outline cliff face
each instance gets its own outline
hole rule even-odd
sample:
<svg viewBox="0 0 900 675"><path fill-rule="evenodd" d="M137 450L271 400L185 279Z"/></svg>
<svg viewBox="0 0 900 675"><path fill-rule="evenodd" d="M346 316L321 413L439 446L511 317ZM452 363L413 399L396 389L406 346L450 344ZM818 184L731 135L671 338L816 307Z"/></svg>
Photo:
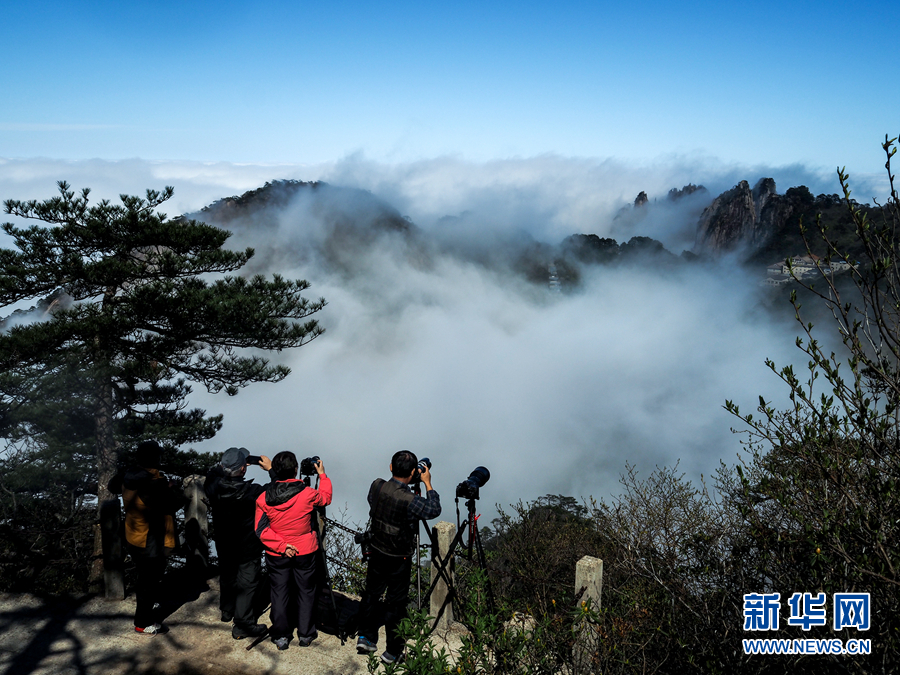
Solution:
<svg viewBox="0 0 900 675"><path fill-rule="evenodd" d="M765 243L784 221L792 215L793 209L790 202L777 194L774 180L770 178L761 178L751 191L748 181L744 181L719 196L703 212L699 220L694 250L698 253L721 253L730 251L742 246L758 247Z"/></svg>
<svg viewBox="0 0 900 675"><path fill-rule="evenodd" d="M742 180L738 185L720 195L703 211L699 220L694 251L703 253L728 251L736 247L738 243L752 235L756 219L756 213L749 184Z"/></svg>

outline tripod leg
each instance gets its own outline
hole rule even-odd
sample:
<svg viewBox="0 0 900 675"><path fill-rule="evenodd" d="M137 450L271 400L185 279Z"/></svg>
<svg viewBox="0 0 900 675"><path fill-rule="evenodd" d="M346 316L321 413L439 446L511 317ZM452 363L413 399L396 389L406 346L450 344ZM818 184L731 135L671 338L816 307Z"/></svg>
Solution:
<svg viewBox="0 0 900 675"><path fill-rule="evenodd" d="M415 557L416 575L417 597L417 607L421 610L422 605L421 584L420 544L420 532L419 523L417 522L415 541Z"/></svg>
<svg viewBox="0 0 900 675"><path fill-rule="evenodd" d="M481 538L477 528L474 528L474 538L476 547L478 554L478 561L481 568L485 574L485 581L489 607L491 614L494 614L496 611L492 587L490 580L487 573L486 559Z"/></svg>

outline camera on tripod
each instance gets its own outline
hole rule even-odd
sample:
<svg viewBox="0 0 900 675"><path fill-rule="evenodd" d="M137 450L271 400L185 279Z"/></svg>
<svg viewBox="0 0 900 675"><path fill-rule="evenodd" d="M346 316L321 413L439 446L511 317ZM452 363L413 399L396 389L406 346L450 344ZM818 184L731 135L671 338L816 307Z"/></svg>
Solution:
<svg viewBox="0 0 900 675"><path fill-rule="evenodd" d="M471 472L468 478L456 486L456 497L472 500L478 500L480 487L484 486L488 481L490 477L490 472L486 467L480 466Z"/></svg>
<svg viewBox="0 0 900 675"><path fill-rule="evenodd" d="M438 556L433 559L432 584L426 596L430 597L441 579L446 584L448 591L445 595L444 603L436 614L440 618L448 601L454 594L453 586L454 582L453 575L448 571L452 562L455 558L457 545L463 544L467 560L473 560L473 556L477 551L477 561L482 570L486 570L486 560L480 534L477 526L476 501L480 495L480 488L488 482L491 474L486 467L480 466L471 471L470 476L456 486L457 508L457 529L456 534L443 558ZM485 583L489 611L495 612L494 599L489 577L485 577ZM460 522L458 503L460 497L465 498L468 515L466 520ZM463 543L467 534L468 543Z"/></svg>

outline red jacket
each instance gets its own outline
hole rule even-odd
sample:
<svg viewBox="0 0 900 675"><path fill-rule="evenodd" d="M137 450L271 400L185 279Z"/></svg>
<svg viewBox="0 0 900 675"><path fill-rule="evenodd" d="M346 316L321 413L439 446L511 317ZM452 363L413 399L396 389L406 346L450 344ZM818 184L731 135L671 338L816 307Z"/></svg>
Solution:
<svg viewBox="0 0 900 675"><path fill-rule="evenodd" d="M255 529L258 537L268 551L283 556L287 545L291 543L298 551L298 555L304 555L315 552L318 548L317 536L312 522L313 506L328 506L332 500L332 485L330 479L323 473L320 477L319 489L308 488L299 479L292 479L270 483L256 501Z"/></svg>

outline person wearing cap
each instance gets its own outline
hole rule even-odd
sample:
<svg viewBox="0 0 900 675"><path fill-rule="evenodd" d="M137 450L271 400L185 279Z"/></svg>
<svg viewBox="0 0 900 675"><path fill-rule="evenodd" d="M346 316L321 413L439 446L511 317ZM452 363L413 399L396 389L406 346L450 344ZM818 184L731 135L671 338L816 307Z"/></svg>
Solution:
<svg viewBox="0 0 900 675"><path fill-rule="evenodd" d="M318 489L311 488L302 480L297 479L299 465L293 452L283 451L273 457L271 475L273 480L256 502L256 533L266 549L266 561L271 585L272 623L272 639L279 650L287 649L292 631L288 611L291 601L291 587L295 590L298 645L307 647L317 636L313 615L315 597L316 553L319 549L317 532L313 520L314 508L330 505L332 498L332 483L325 474L323 462L318 458L313 465L319 477Z"/></svg>
<svg viewBox="0 0 900 675"><path fill-rule="evenodd" d="M371 551L369 556L365 586L360 605L357 654L368 655L376 652L380 625L385 625L386 649L380 657L385 664L398 664L404 660L405 642L398 631L401 620L405 617L409 600L410 578L413 562L418 553L415 536L421 521L437 517L441 512L440 497L431 484L430 462L420 465L415 453L400 450L393 455L389 466L390 480L377 479L371 484L367 498L370 508ZM426 486L426 497L414 494L409 485L417 478ZM379 600L383 593L385 597L383 609Z"/></svg>
<svg viewBox="0 0 900 675"><path fill-rule="evenodd" d="M184 494L175 481L168 480L160 471L161 447L156 441L144 441L138 444L135 455L135 465L116 475L109 483L110 492L122 494L125 513L125 535L127 548L137 570L136 607L134 618L135 632L145 635L153 635L168 631L154 611L154 606L159 600L161 585L166 566L166 559L176 546L174 514L184 505Z"/></svg>
<svg viewBox="0 0 900 675"><path fill-rule="evenodd" d="M219 562L220 580L220 608L222 621L234 621L232 636L236 639L262 636L268 628L258 623L254 602L262 574L261 561L263 547L255 533L255 500L264 492L265 487L245 479L248 464L257 464L267 472L273 467L267 456L253 457L246 448L231 447L224 452L219 463L208 472L204 488L212 510L216 547Z"/></svg>

